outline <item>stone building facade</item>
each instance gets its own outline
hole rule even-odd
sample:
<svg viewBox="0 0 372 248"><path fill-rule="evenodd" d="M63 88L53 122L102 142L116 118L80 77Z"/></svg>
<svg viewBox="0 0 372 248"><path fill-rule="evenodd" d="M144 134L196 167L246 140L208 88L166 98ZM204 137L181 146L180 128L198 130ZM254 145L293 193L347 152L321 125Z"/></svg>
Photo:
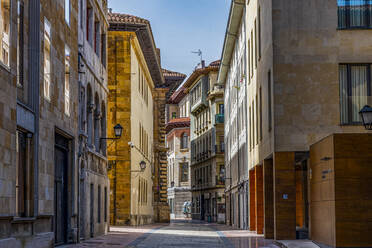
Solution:
<svg viewBox="0 0 372 248"><path fill-rule="evenodd" d="M77 23L78 1L9 1L1 1L2 43L1 66L3 81L1 93L3 116L0 135L3 140L1 150L5 153L0 164L2 173L1 178L2 189L1 196L1 223L0 246L23 247L47 247L77 241L78 229L77 159L78 149L78 103L78 70L77 42L78 34Z"/></svg>
<svg viewBox="0 0 372 248"><path fill-rule="evenodd" d="M246 75L247 64L245 19L243 18L244 6L237 3L233 3L231 23L234 22L236 38L236 42L231 44L228 51L225 51L224 56L231 56L228 71L228 75L223 86L225 89L224 95L225 113L225 145L226 143L225 154L226 178L230 178L226 180L226 223L235 227L244 229L248 229L249 225L249 214L248 210L249 198L248 170L247 161L247 141L248 137L246 132L247 126L247 91L246 91L248 79Z"/></svg>
<svg viewBox="0 0 372 248"><path fill-rule="evenodd" d="M191 152L191 180L192 202L192 219L206 220L214 222L225 222L225 182L224 149L224 118L223 89L217 85L217 77L220 61L216 61L206 66L203 60L201 68L197 68L186 81L184 85L189 96L190 104L190 112L191 122L190 126Z"/></svg>
<svg viewBox="0 0 372 248"><path fill-rule="evenodd" d="M270 1L249 0L251 1L233 1L230 13L219 76L219 83L230 87L241 82L230 80L231 69L234 65L234 44L238 43L240 22L245 24L246 54L246 61L247 129L247 168L249 172L249 228L265 235L266 238L284 239L309 238L315 242L330 247L368 247L372 245L372 240L367 230L371 230L371 222L362 213L368 210L364 207L371 203L370 197L361 197L369 191L367 186L371 169L364 166L365 161L370 161L363 153L365 147L369 147L368 136L361 122L359 111L366 104L370 104L371 39L370 34L371 23L370 18L370 1L302 1L290 2L282 0ZM359 145L353 137L358 137L363 145ZM351 203L357 201L362 204L357 206ZM340 188L348 189L340 194ZM350 172L350 179L346 176ZM356 156L358 150L361 154Z"/></svg>
<svg viewBox="0 0 372 248"><path fill-rule="evenodd" d="M189 97L185 92L185 88L180 86L170 97L167 103L166 112L166 124L168 156L168 200L170 208L171 219L183 218L188 216L184 214L184 203L191 203L191 189L190 156L190 130Z"/></svg>
<svg viewBox="0 0 372 248"><path fill-rule="evenodd" d="M149 21L138 17L123 14L109 13L108 59L108 70L110 71L108 83L109 87L108 120L107 133L112 135L114 125L121 124L124 128L122 138L116 141L114 145L108 147L108 156L111 169L109 173L111 184L110 212L111 223L115 225L135 225L153 223L157 218L157 202L154 198L154 176L156 179L156 173L159 149L157 145L159 137L159 122L155 118L160 116L159 98L165 97L161 90L155 88L165 83L160 65L160 56L154 42ZM146 169L140 169L140 163L146 163Z"/></svg>
<svg viewBox="0 0 372 248"><path fill-rule="evenodd" d="M80 239L85 239L99 235L107 234L109 224L109 181L107 173L107 143L110 144L111 140L107 139L107 104L108 96L107 73L107 62L106 49L108 24L107 17L107 1L101 1L83 0L79 1L78 36L79 63L78 67L79 79L79 153L78 158L79 198L79 228Z"/></svg>

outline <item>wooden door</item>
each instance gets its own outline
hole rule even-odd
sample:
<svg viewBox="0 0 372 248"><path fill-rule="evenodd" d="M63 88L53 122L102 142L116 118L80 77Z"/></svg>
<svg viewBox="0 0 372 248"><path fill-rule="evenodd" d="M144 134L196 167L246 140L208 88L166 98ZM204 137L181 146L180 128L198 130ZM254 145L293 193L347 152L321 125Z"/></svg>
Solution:
<svg viewBox="0 0 372 248"><path fill-rule="evenodd" d="M55 240L56 245L64 244L67 242L68 214L68 193L68 173L67 175L68 167L68 141L61 137L56 136L55 153L55 182L54 186L55 206L54 216L55 220L54 222Z"/></svg>

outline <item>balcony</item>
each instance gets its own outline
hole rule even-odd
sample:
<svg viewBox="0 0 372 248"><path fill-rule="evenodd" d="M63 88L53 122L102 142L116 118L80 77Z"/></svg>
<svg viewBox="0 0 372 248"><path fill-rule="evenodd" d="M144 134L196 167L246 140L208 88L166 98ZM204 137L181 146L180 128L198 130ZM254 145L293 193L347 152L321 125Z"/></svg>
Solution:
<svg viewBox="0 0 372 248"><path fill-rule="evenodd" d="M224 122L224 114L216 114L215 117L215 123L218 124L223 124Z"/></svg>

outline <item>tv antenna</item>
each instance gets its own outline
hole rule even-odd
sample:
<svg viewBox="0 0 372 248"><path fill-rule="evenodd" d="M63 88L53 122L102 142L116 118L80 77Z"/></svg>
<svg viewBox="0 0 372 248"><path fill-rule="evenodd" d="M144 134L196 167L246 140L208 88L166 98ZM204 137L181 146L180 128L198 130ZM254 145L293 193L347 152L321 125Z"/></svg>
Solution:
<svg viewBox="0 0 372 248"><path fill-rule="evenodd" d="M202 56L202 52L199 48L198 51L194 51L190 52L196 54L200 57L201 61L203 60Z"/></svg>

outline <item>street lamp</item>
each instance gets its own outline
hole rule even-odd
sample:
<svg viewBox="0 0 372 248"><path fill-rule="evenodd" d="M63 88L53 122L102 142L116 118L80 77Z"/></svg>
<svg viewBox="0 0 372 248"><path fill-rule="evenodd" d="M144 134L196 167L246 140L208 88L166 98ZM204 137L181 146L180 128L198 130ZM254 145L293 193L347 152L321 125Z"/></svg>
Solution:
<svg viewBox="0 0 372 248"><path fill-rule="evenodd" d="M117 124L114 128L114 132L117 139L119 139L122 135L123 127L119 124Z"/></svg>
<svg viewBox="0 0 372 248"><path fill-rule="evenodd" d="M360 113L362 119L363 125L364 125L366 130L372 130L372 108L370 106L366 105L365 105L359 113Z"/></svg>
<svg viewBox="0 0 372 248"><path fill-rule="evenodd" d="M100 140L112 140L112 144L111 142L108 146L109 148L116 140L120 139L122 135L123 127L119 124L118 124L114 126L114 131L115 137L101 137Z"/></svg>
<svg viewBox="0 0 372 248"><path fill-rule="evenodd" d="M122 135L123 127L119 124L118 124L114 126L114 131L115 137L102 137L101 140L115 140L120 139Z"/></svg>
<svg viewBox="0 0 372 248"><path fill-rule="evenodd" d="M142 170L143 172L146 168L146 162L142 160L139 165L140 165L141 172Z"/></svg>

